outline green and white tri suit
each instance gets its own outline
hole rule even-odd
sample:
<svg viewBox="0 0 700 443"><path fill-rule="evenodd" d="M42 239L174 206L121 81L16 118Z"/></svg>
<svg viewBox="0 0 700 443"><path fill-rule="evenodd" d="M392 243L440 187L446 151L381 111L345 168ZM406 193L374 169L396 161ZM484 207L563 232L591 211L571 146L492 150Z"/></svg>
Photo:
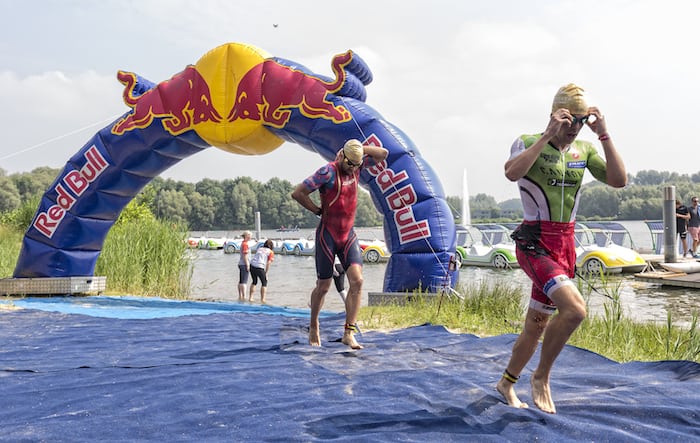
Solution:
<svg viewBox="0 0 700 443"><path fill-rule="evenodd" d="M575 140L566 151L562 152L550 144L543 149L535 163L525 176L518 181L524 212L524 219L532 221L537 220L563 222L574 222L580 196L579 191L583 180L585 169L590 170L594 177L601 182L606 183L606 162L597 152L595 148L590 142ZM514 158L526 150L542 137L542 133L533 135L521 135L512 145L510 158Z"/></svg>
<svg viewBox="0 0 700 443"><path fill-rule="evenodd" d="M521 268L533 282L531 295L530 308L549 315L557 308L550 296L561 287L574 284L571 280L575 273L575 265L576 257L574 235L574 224L580 196L579 191L584 177L585 169L589 169L596 179L606 183L606 161L598 155L591 143L576 140L565 151L561 151L550 144L544 147L533 165L524 177L518 180L518 184L524 211L524 222L513 234L517 246L516 255ZM541 134L535 135L523 135L515 140L511 148L511 159L517 157L541 138Z"/></svg>

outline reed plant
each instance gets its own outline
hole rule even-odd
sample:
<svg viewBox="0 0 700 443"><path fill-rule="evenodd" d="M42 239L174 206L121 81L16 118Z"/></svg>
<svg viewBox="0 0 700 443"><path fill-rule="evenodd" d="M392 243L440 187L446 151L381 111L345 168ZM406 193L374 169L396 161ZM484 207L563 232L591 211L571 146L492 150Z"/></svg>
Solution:
<svg viewBox="0 0 700 443"><path fill-rule="evenodd" d="M22 236L22 232L13 226L9 226L4 224L0 224L0 278L11 277L15 267L21 246Z"/></svg>
<svg viewBox="0 0 700 443"><path fill-rule="evenodd" d="M700 362L700 329L698 325L698 312L693 313L689 325L675 325L671 312L667 314L665 323L637 322L624 315L623 305L620 298L621 280L600 275L586 277L588 283L584 286L579 286L584 296L588 301L594 292L606 297L602 315L589 316L573 334L569 343L603 355L613 360L624 362L628 361L685 360Z"/></svg>
<svg viewBox="0 0 700 443"><path fill-rule="evenodd" d="M157 296L167 298L183 299L188 297L193 269L193 263L188 257L186 246L187 231L185 227L148 217L115 224L108 234L100 256L96 264L95 275L106 276L109 292L128 293L146 296Z"/></svg>
<svg viewBox="0 0 700 443"><path fill-rule="evenodd" d="M40 200L38 196L24 201L22 205L14 210L5 212L0 215L0 278L11 277L13 273L21 248L22 241L24 233L32 221Z"/></svg>

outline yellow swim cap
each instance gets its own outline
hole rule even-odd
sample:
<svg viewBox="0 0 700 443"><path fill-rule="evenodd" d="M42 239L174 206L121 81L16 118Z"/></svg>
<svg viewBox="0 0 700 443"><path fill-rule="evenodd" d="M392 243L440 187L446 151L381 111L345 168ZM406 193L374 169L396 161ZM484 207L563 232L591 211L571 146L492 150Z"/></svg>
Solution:
<svg viewBox="0 0 700 443"><path fill-rule="evenodd" d="M559 89L554 98L552 106L552 113L559 109L563 108L568 109L570 113L575 115L588 114L588 106L584 98L584 90L580 87L572 83L570 83Z"/></svg>
<svg viewBox="0 0 700 443"><path fill-rule="evenodd" d="M349 139L345 144L343 148L343 152L346 158L351 162L356 165L360 165L362 163L362 159L364 151L363 147L360 141L355 139Z"/></svg>

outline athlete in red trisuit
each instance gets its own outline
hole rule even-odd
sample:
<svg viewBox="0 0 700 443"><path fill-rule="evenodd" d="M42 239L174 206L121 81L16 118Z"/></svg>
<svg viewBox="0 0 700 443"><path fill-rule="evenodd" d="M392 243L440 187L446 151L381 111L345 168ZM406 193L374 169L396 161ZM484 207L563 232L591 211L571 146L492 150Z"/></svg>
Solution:
<svg viewBox="0 0 700 443"><path fill-rule="evenodd" d="M309 343L313 346L320 346L319 315L326 294L331 286L336 254L345 270L349 284L349 290L345 299L346 317L345 327L342 343L354 349L362 348L353 335L358 331L356 323L361 300L362 280L362 257L354 227L360 170L370 159L377 163L383 161L389 155L385 148L361 144L358 140L353 139L346 142L343 148L338 152L334 161L323 166L297 186L291 196L305 208L322 217L316 231L315 250L317 281L311 295L311 314L309 330ZM320 194L321 207L316 206L309 195L317 189Z"/></svg>

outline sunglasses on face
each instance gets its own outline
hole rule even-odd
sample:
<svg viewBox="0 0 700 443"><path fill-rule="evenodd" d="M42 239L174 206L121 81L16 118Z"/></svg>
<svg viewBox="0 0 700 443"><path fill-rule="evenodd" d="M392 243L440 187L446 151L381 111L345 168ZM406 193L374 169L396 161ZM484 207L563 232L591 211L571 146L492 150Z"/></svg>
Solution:
<svg viewBox="0 0 700 443"><path fill-rule="evenodd" d="M343 151L343 155L344 161L347 165L351 167L358 168L362 165L360 164L356 164L349 160Z"/></svg>
<svg viewBox="0 0 700 443"><path fill-rule="evenodd" d="M578 124L579 123L582 125L586 124L588 122L590 115L586 115L581 117L577 117L573 115L572 116L572 120L571 124L574 125Z"/></svg>

